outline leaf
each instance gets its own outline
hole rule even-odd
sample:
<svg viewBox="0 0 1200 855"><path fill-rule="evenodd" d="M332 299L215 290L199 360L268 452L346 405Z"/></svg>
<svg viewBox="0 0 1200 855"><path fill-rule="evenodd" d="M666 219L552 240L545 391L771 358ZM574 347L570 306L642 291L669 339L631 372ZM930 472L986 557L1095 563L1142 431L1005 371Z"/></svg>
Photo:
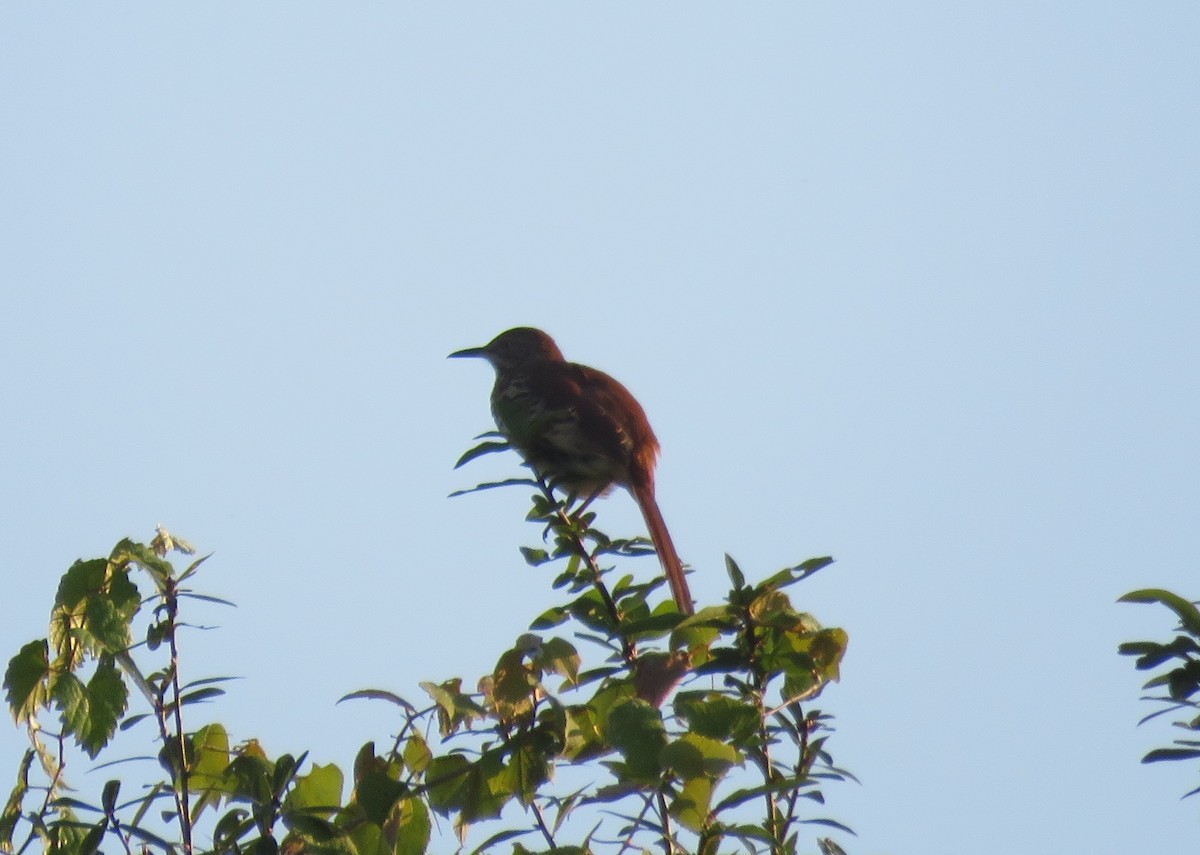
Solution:
<svg viewBox="0 0 1200 855"><path fill-rule="evenodd" d="M726 554L725 556L727 572L729 576L734 589L740 590L745 587L745 577L736 562L730 555Z"/></svg>
<svg viewBox="0 0 1200 855"><path fill-rule="evenodd" d="M405 792L404 786L384 772L379 770L367 772L357 783L353 797L353 801L360 805L368 820L381 825L386 821L393 807Z"/></svg>
<svg viewBox="0 0 1200 855"><path fill-rule="evenodd" d="M88 727L89 703L87 687L74 673L66 672L61 675L55 683L52 692L55 704L59 710L64 734L77 735Z"/></svg>
<svg viewBox="0 0 1200 855"><path fill-rule="evenodd" d="M471 766L470 762L460 754L449 754L433 758L425 775L429 805L435 811L447 817L454 811L463 809L466 800L465 785L466 778Z"/></svg>
<svg viewBox="0 0 1200 855"><path fill-rule="evenodd" d="M1152 750L1142 758L1142 763L1148 763L1165 761L1186 760L1200 757L1200 749L1166 748Z"/></svg>
<svg viewBox="0 0 1200 855"><path fill-rule="evenodd" d="M674 707L677 714L686 721L690 730L696 734L740 746L755 738L759 727L759 714L757 708L750 702L738 700L724 695L705 692L681 692L675 698Z"/></svg>
<svg viewBox="0 0 1200 855"><path fill-rule="evenodd" d="M623 757L631 780L645 781L657 779L662 770L661 756L667 741L665 729L660 710L640 699L630 699L616 704L610 709L604 729L609 741Z"/></svg>
<svg viewBox="0 0 1200 855"><path fill-rule="evenodd" d="M104 657L99 663L95 672L87 685L88 714L85 723L76 733L77 743L93 760L116 732L117 725L127 706L128 692L120 673L110 657Z"/></svg>
<svg viewBox="0 0 1200 855"><path fill-rule="evenodd" d="M527 564L531 566L539 566L553 560L552 556L545 550L540 548L520 547L519 550Z"/></svg>
<svg viewBox="0 0 1200 855"><path fill-rule="evenodd" d="M706 824L710 815L710 806L714 788L713 781L701 776L686 780L676 795L669 808L670 812L684 828L698 834Z"/></svg>
<svg viewBox="0 0 1200 855"><path fill-rule="evenodd" d="M118 780L109 780L105 785L102 791L101 805L106 815L112 815L115 810L121 782Z"/></svg>
<svg viewBox="0 0 1200 855"><path fill-rule="evenodd" d="M414 732L406 742L402 752L402 756L406 767L415 774L420 775L425 772L433 756L427 743L420 733Z"/></svg>
<svg viewBox="0 0 1200 855"><path fill-rule="evenodd" d="M0 815L0 852L12 852L12 838L15 827L21 816L23 800L29 789L29 771L37 753L32 749L28 749L25 753L18 771L16 784L11 792L3 811Z"/></svg>
<svg viewBox="0 0 1200 855"><path fill-rule="evenodd" d="M715 781L723 777L732 766L743 764L743 758L738 750L723 742L693 733L687 733L666 746L662 754L663 763L675 771L680 778L686 779L705 777Z"/></svg>
<svg viewBox="0 0 1200 855"><path fill-rule="evenodd" d="M486 490L511 486L518 486L537 487L538 483L535 480L527 478L511 478L500 481L492 482L486 482L479 484L474 487L455 491L449 494L449 497L456 497Z"/></svg>
<svg viewBox="0 0 1200 855"><path fill-rule="evenodd" d="M809 559L794 567L788 570L795 575L795 581L799 581L808 577L834 563L834 559L830 556L823 556Z"/></svg>
<svg viewBox="0 0 1200 855"><path fill-rule="evenodd" d="M853 829L837 821L827 818L812 818L800 820L801 824L819 825L833 828L852 835L857 836Z"/></svg>
<svg viewBox="0 0 1200 855"><path fill-rule="evenodd" d="M422 855L427 851L430 840L432 824L428 809L422 800L414 798L407 798L396 804L386 824L387 828L394 840L393 851L394 855Z"/></svg>
<svg viewBox="0 0 1200 855"><path fill-rule="evenodd" d="M129 648L130 637L128 620L109 596L97 593L88 598L85 610L85 628L97 641L105 652L111 654Z"/></svg>
<svg viewBox="0 0 1200 855"><path fill-rule="evenodd" d="M296 778L294 785L285 799L284 806L293 811L327 809L331 812L341 805L341 798L344 779L341 771L335 764L328 764L323 766L314 764L308 774Z"/></svg>
<svg viewBox="0 0 1200 855"><path fill-rule="evenodd" d="M201 703L225 694L224 690L216 687L207 687L185 694L181 695L179 702L180 706L185 706L191 704Z"/></svg>
<svg viewBox="0 0 1200 855"><path fill-rule="evenodd" d="M230 751L228 735L223 725L215 723L200 728L191 739L189 787L192 792L199 794L192 816L196 816L208 806L217 806L223 796L232 796L233 789L225 774L230 761Z"/></svg>
<svg viewBox="0 0 1200 855"><path fill-rule="evenodd" d="M76 561L61 578L55 601L56 605L72 611L85 598L95 592L99 592L102 588L109 564L106 559L92 559L88 561Z"/></svg>
<svg viewBox="0 0 1200 855"><path fill-rule="evenodd" d="M543 643L535 659L538 665L546 671L564 676L573 685L577 685L579 680L579 670L581 663L581 658L576 648L566 640L558 637L552 637Z"/></svg>
<svg viewBox="0 0 1200 855"><path fill-rule="evenodd" d="M486 454L509 450L513 447L508 440L501 440L499 441L486 441L470 449L461 456L452 468L457 469L471 461Z"/></svg>
<svg viewBox="0 0 1200 855"><path fill-rule="evenodd" d="M1194 604L1180 596L1164 589L1142 589L1125 594L1117 602L1144 603L1161 603L1174 611L1179 618L1185 630L1192 636L1200 637L1200 609Z"/></svg>
<svg viewBox="0 0 1200 855"><path fill-rule="evenodd" d="M409 712L416 713L416 708L411 704L398 695L389 691L377 689L365 689L349 693L340 698L337 703L354 699L363 699L382 700L399 706Z"/></svg>

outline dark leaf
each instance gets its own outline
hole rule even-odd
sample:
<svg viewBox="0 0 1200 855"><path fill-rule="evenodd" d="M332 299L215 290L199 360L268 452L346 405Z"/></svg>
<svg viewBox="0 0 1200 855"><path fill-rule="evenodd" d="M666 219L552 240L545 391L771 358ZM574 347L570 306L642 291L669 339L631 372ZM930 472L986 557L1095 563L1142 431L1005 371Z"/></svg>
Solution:
<svg viewBox="0 0 1200 855"><path fill-rule="evenodd" d="M12 714L18 723L24 723L49 701L48 681L49 675L48 643L44 638L25 644L10 661L4 679L6 695Z"/></svg>
<svg viewBox="0 0 1200 855"><path fill-rule="evenodd" d="M531 479L525 478L512 478L501 481L493 482L486 482L479 484L474 487L452 492L448 497L456 497L481 491L510 486L532 486L536 487L537 483Z"/></svg>
<svg viewBox="0 0 1200 855"><path fill-rule="evenodd" d="M456 469L461 467L470 461L484 455L508 450L512 448L511 442L504 440L497 441L486 441L470 449L461 456L452 468Z"/></svg>

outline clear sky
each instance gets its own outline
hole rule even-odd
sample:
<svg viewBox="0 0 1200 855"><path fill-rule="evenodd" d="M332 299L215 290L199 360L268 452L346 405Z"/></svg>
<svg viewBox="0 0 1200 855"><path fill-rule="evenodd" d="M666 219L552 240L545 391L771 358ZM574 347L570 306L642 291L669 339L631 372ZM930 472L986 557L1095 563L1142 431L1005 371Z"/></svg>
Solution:
<svg viewBox="0 0 1200 855"><path fill-rule="evenodd" d="M642 399L663 445L658 495L702 603L723 595L726 550L755 578L817 554L839 562L794 591L802 606L852 636L842 680L821 699L840 727L829 747L863 782L831 787L827 812L859 830L852 854L1172 852L1197 839L1200 799L1178 800L1196 782L1193 767L1140 766L1141 754L1172 736L1167 726L1138 729L1140 676L1114 652L1119 641L1168 633L1167 611L1113 603L1125 591L1154 584L1200 598L1200 358L1200 6L1164 3L385 3L5 4L0 10L0 373L0 541L7 563L0 655L41 634L59 575L75 558L102 554L124 535L148 539L159 522L213 553L200 586L240 605L195 616L221 629L190 640L191 675L243 675L212 713L239 737L348 766L359 743L389 734L389 709L334 701L367 685L419 697L418 680L481 675L554 597L515 547L536 541L520 491L446 499L449 492L517 466L497 458L454 473L452 462L489 423L487 366L443 358L515 324L544 326L571 357L616 374ZM605 531L640 531L634 503L621 493L598 506ZM0 777L15 769L25 736L0 730Z"/></svg>

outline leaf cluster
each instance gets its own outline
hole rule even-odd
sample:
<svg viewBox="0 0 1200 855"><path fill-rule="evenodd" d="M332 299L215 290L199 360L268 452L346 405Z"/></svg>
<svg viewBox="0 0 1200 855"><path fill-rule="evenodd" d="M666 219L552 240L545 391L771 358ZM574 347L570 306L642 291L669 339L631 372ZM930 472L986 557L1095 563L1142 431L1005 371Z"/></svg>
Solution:
<svg viewBox="0 0 1200 855"><path fill-rule="evenodd" d="M346 697L391 704L397 712L397 729L381 750L374 739L363 744L349 771L308 763L306 753L271 758L256 739L235 743L219 722L190 727L184 716L194 705L219 698L223 678L183 679L181 661L182 604L191 598L224 603L186 587L204 559L177 572L164 553L187 545L162 530L149 546L122 540L107 558L76 562L63 576L51 613L49 635L22 647L9 663L4 684L11 712L33 738L0 821L0 852L23 852L39 843L46 852L92 855L110 841L125 851L371 855L415 855L432 850L440 823L450 822L462 848L477 825L489 834L472 851L554 852L643 851L651 845L670 852L797 852L804 826L849 830L814 810L824 802L823 784L849 777L829 756L830 718L809 705L838 674L848 637L793 606L787 590L832 561L813 559L752 584L731 557L725 565L731 584L725 601L684 616L661 591L663 580L639 581L615 565L653 552L642 538L612 538L595 528L595 513L532 477L506 481L535 489L529 517L542 531L541 545L521 549L530 566L550 570L549 583L565 594L564 602L537 616L489 672L468 688L460 677L420 684L427 699L416 705L390 690L366 689ZM77 798L64 779L70 749L96 759L119 732L152 723L158 751L133 759L158 777L129 796L132 777L110 780L95 800ZM506 447L490 440L463 459ZM152 590L144 599L133 579L139 571ZM822 853L842 852L831 839L819 839Z"/></svg>
<svg viewBox="0 0 1200 855"><path fill-rule="evenodd" d="M1197 605L1174 593L1160 589L1142 589L1125 595L1118 601L1134 603L1158 603L1170 609L1179 621L1172 638L1167 642L1137 641L1124 643L1119 646L1119 654L1135 657L1135 668L1144 671L1159 671L1144 684L1143 689L1166 692L1142 697L1161 708L1141 719L1139 725L1164 715L1184 715L1173 724L1191 734L1200 734L1200 610ZM1143 763L1200 759L1200 739L1179 737L1170 746L1153 749L1144 756ZM1186 792L1185 797L1200 793L1200 786Z"/></svg>

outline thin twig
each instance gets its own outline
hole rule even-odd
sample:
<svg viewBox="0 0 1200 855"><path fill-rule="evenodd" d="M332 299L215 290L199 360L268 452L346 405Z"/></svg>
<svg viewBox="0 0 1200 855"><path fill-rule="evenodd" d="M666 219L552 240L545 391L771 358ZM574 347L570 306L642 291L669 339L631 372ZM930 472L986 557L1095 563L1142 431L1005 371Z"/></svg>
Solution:
<svg viewBox="0 0 1200 855"><path fill-rule="evenodd" d="M657 795L663 835L663 844L665 852L669 855L673 855L676 849L671 828L671 822L665 796L661 789Z"/></svg>
<svg viewBox="0 0 1200 855"><path fill-rule="evenodd" d="M647 796L644 800L642 809L634 820L629 833L626 837L616 855L621 855L634 845L633 840L641 826L646 815L650 810L652 803L651 797Z"/></svg>
<svg viewBox="0 0 1200 855"><path fill-rule="evenodd" d="M174 738L179 750L178 785L175 789L175 800L179 812L184 855L192 855L192 820L190 812L188 759L182 717L181 690L179 678L179 656L176 636L178 604L174 579L169 579L165 585L163 595L166 602L168 626L167 635L170 655L172 707L175 731ZM173 737L167 732L166 721L160 714L160 727L163 732L164 744L168 743Z"/></svg>
<svg viewBox="0 0 1200 855"><path fill-rule="evenodd" d="M601 571L597 562L576 530L562 503L557 500L550 487L541 480L540 485L547 499L555 504L557 515L561 522L561 530L569 536L576 548L576 552L587 564L591 572L592 583L599 594L613 623L615 632L621 644L623 658L627 665L632 668L637 660L636 645L621 632L621 616L616 604L607 588L603 583Z"/></svg>
<svg viewBox="0 0 1200 855"><path fill-rule="evenodd" d="M538 827L551 850L557 850L557 846L552 834L547 826L541 809L536 800L532 800L531 806Z"/></svg>

